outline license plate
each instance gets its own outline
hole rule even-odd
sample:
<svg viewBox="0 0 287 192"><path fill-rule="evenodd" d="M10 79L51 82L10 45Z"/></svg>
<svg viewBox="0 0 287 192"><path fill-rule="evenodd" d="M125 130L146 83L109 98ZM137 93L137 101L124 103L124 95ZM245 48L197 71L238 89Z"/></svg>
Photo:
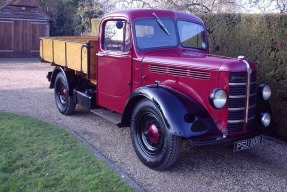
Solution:
<svg viewBox="0 0 287 192"><path fill-rule="evenodd" d="M248 149L252 147L257 144L262 143L263 137L263 135L258 135L260 136L257 136L253 138L245 140L242 140L234 143L234 146L233 151L235 152Z"/></svg>

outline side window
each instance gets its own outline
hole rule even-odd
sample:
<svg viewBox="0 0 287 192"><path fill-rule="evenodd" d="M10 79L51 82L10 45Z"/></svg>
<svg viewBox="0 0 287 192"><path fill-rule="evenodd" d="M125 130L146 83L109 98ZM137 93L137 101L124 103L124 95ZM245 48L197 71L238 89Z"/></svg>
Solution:
<svg viewBox="0 0 287 192"><path fill-rule="evenodd" d="M128 52L130 48L130 37L129 26L126 21L120 20L112 20L106 22L104 30L104 35L103 48L104 50L117 51L124 52Z"/></svg>

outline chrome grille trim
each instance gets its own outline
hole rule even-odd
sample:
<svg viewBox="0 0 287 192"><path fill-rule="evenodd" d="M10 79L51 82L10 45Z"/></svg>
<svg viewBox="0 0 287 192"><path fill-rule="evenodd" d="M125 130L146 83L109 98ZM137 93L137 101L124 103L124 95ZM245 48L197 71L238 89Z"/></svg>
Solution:
<svg viewBox="0 0 287 192"><path fill-rule="evenodd" d="M245 107L241 107L243 108L228 108L228 111L236 111L245 110ZM253 105L248 107L248 109L252 109L256 107L256 104Z"/></svg>
<svg viewBox="0 0 287 192"><path fill-rule="evenodd" d="M248 107L248 109L252 109L256 107L256 104L253 105Z"/></svg>
<svg viewBox="0 0 287 192"><path fill-rule="evenodd" d="M240 120L228 120L228 123L242 123L246 120L244 119Z"/></svg>
<svg viewBox="0 0 287 192"><path fill-rule="evenodd" d="M245 107L241 107L243 108L228 108L228 111L241 111L245 110Z"/></svg>
<svg viewBox="0 0 287 192"><path fill-rule="evenodd" d="M234 86L242 85L246 85L246 83L229 83L229 85Z"/></svg>
<svg viewBox="0 0 287 192"><path fill-rule="evenodd" d="M245 119L245 123L248 123L248 119L249 107L248 108L249 104L250 89L250 85L251 77L252 69L250 67L249 63L245 60L243 58L243 62L246 64L247 70L247 84L246 93L247 91L246 95L248 99L246 101Z"/></svg>
<svg viewBox="0 0 287 192"><path fill-rule="evenodd" d="M255 93L251 94L250 94L249 98L253 97L257 95L256 91Z"/></svg>
<svg viewBox="0 0 287 192"><path fill-rule="evenodd" d="M256 81L256 73L254 70L250 75L249 89L247 87L248 83L248 76L247 72L230 72L229 82L229 96L228 117L228 131L232 133L240 132L254 128L255 123L256 107L257 86ZM247 89L249 90L249 96L247 94ZM246 104L248 99L248 105ZM245 113L248 111L248 114Z"/></svg>
<svg viewBox="0 0 287 192"><path fill-rule="evenodd" d="M246 95L238 95L236 96L229 96L229 98L246 98Z"/></svg>
<svg viewBox="0 0 287 192"><path fill-rule="evenodd" d="M244 123L245 121L245 119L241 119L243 120L228 120L228 123ZM248 118L248 121L250 121L254 119L255 119L254 115L253 117Z"/></svg>

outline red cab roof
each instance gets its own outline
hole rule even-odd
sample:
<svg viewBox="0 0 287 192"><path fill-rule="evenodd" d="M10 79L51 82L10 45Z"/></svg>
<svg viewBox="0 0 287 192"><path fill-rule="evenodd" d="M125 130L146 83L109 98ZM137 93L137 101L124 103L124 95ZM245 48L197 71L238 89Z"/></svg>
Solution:
<svg viewBox="0 0 287 192"><path fill-rule="evenodd" d="M158 17L167 17L172 18L175 20L181 19L186 20L190 20L203 24L203 21L198 17L194 15L185 13L183 12L171 10L157 9L125 9L127 10L123 10L112 12L105 16L108 17L125 17L131 20L132 21L139 18L144 18L155 17L151 14L155 13Z"/></svg>

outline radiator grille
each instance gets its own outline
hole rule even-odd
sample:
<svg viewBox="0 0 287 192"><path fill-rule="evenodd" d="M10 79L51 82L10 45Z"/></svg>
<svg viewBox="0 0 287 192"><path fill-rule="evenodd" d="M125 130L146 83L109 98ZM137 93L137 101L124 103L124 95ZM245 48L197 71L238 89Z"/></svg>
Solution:
<svg viewBox="0 0 287 192"><path fill-rule="evenodd" d="M256 97L257 93L256 76L256 72L252 72L250 79L250 92L249 96L248 117L248 122L245 128L245 114L247 99L247 75L246 71L245 73L239 72L241 73L230 73L229 84L229 89L230 91L229 96L228 119L228 131L231 132L239 132L243 131L247 129L251 129L254 127L256 110Z"/></svg>

